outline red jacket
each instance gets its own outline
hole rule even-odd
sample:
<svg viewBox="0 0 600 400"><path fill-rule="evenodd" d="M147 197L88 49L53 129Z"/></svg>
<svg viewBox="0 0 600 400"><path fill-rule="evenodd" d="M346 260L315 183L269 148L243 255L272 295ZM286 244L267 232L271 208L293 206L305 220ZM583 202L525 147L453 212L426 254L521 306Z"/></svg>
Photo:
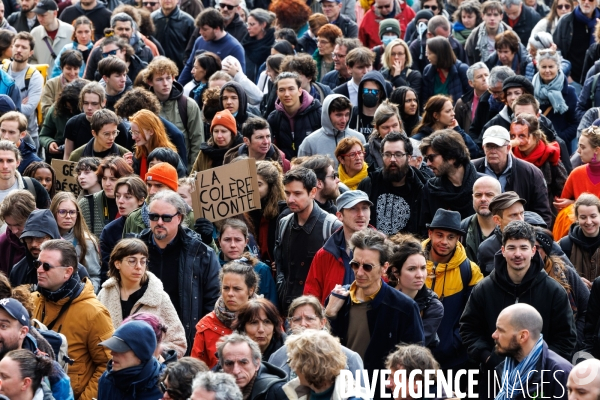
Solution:
<svg viewBox="0 0 600 400"><path fill-rule="evenodd" d="M383 18L379 16L375 13L375 5L373 5L369 11L365 15L359 27L359 35L358 37L365 47L372 48L382 44L379 35L379 23ZM416 14L412 8L405 3L400 4L400 12L396 14L394 18L398 20L400 24L401 34L401 38L405 34L407 25L414 19Z"/></svg>
<svg viewBox="0 0 600 400"><path fill-rule="evenodd" d="M336 284L343 284L344 281L345 269L340 251L340 246L345 240L343 228L340 228L330 237L322 248L316 253L311 264L306 280L304 288L303 295L312 295L318 298L323 305Z"/></svg>
<svg viewBox="0 0 600 400"><path fill-rule="evenodd" d="M217 317L214 311L213 311L202 318L196 326L196 332L191 353L191 356L199 359L205 362L210 369L217 365L218 361L216 354L216 344L221 337L231 334L232 330L224 325Z"/></svg>

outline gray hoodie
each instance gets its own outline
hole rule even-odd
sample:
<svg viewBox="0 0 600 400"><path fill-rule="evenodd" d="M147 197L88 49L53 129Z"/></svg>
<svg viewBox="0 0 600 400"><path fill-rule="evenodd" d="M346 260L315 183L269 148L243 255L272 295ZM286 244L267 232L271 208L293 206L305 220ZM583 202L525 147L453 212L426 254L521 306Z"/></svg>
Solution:
<svg viewBox="0 0 600 400"><path fill-rule="evenodd" d="M298 156L309 156L317 154L325 154L330 156L334 161L334 167L337 172L338 162L334 155L335 150L339 142L346 137L355 137L360 140L363 145L365 145L365 137L360 133L348 127L350 120L343 131L339 131L334 128L329 116L329 110L331 102L338 97L346 97L340 94L331 94L324 99L322 108L321 121L322 127L308 135L299 147Z"/></svg>

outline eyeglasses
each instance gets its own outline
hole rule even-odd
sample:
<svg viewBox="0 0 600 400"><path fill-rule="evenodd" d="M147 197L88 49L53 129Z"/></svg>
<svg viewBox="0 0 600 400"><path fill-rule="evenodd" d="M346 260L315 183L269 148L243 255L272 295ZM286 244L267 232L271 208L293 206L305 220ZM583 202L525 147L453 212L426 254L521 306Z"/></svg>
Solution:
<svg viewBox="0 0 600 400"><path fill-rule="evenodd" d="M424 5L423 8L425 9L429 9L433 11L437 11L438 10L438 6L437 5L433 5L429 6L430 5Z"/></svg>
<svg viewBox="0 0 600 400"><path fill-rule="evenodd" d="M405 52L392 52L391 54L392 58L397 57L401 57L405 56Z"/></svg>
<svg viewBox="0 0 600 400"><path fill-rule="evenodd" d="M340 155L343 157L349 157L353 159L360 158L358 157L363 157L367 154L366 153L365 151L357 151L353 152Z"/></svg>
<svg viewBox="0 0 600 400"><path fill-rule="evenodd" d="M232 10L237 7L237 6L226 4L221 3L220 2L219 7L222 9L226 8L231 11Z"/></svg>
<svg viewBox="0 0 600 400"><path fill-rule="evenodd" d="M346 57L346 54L333 53L332 56L334 58L336 58L341 59Z"/></svg>
<svg viewBox="0 0 600 400"><path fill-rule="evenodd" d="M379 93L379 89L373 89L363 88L363 94L367 94L372 93L370 94L378 95Z"/></svg>
<svg viewBox="0 0 600 400"><path fill-rule="evenodd" d="M428 162L433 162L433 161L439 154L432 153L424 156L423 155L424 160Z"/></svg>
<svg viewBox="0 0 600 400"><path fill-rule="evenodd" d="M393 156L395 159L399 159L403 158L406 154L407 153L398 152L394 153L387 152L383 153L383 158L388 159L392 159Z"/></svg>
<svg viewBox="0 0 600 400"><path fill-rule="evenodd" d="M120 261L125 262L131 267L135 267L138 263L138 259L134 257L130 257L122 260ZM143 267L146 267L147 265L148 260L144 258L139 260L139 264Z"/></svg>
<svg viewBox="0 0 600 400"><path fill-rule="evenodd" d="M78 213L78 211L76 210L72 210L60 209L56 212L62 217L68 216L73 217L75 217Z"/></svg>
<svg viewBox="0 0 600 400"><path fill-rule="evenodd" d="M563 4L561 5L557 5L557 9L559 10L563 10L563 9L567 10L567 11L571 9L571 5L569 4Z"/></svg>
<svg viewBox="0 0 600 400"><path fill-rule="evenodd" d="M351 260L349 264L351 268L355 271L359 271L358 270L362 265L363 270L368 273L369 272L370 272L373 270L374 266L370 264L361 263L357 261L353 260Z"/></svg>
<svg viewBox="0 0 600 400"><path fill-rule="evenodd" d="M518 117L513 118L512 123L512 124L516 124L525 125L529 127L530 127L530 124L525 118L517 116Z"/></svg>
<svg viewBox="0 0 600 400"><path fill-rule="evenodd" d="M115 49L107 52L103 52L102 54L102 58L106 58L110 56L116 56L118 49Z"/></svg>
<svg viewBox="0 0 600 400"><path fill-rule="evenodd" d="M155 222L159 220L161 218L163 222L167 223L171 222L174 217L180 214L179 212L176 213L171 215L165 214L149 213L148 216L150 220Z"/></svg>
<svg viewBox="0 0 600 400"><path fill-rule="evenodd" d="M289 321L295 323L295 324L299 324L304 320L306 320L308 322L314 322L318 320L319 319L315 316L304 315L306 316L293 317L289 318Z"/></svg>
<svg viewBox="0 0 600 400"><path fill-rule="evenodd" d="M54 268L67 268L67 266L53 266L46 262L42 262L38 260L34 260L33 263L34 266L36 270L39 269L40 265L42 267L44 271L48 272L50 270Z"/></svg>
<svg viewBox="0 0 600 400"><path fill-rule="evenodd" d="M165 382L159 382L159 387L162 393L167 393L171 396L174 397L176 397L171 395L176 395L177 393L178 392L173 389L165 387L167 386L163 383Z"/></svg>
<svg viewBox="0 0 600 400"><path fill-rule="evenodd" d="M101 132L100 135L101 135L105 138L116 137L119 135L119 132L120 131L116 130L112 132Z"/></svg>
<svg viewBox="0 0 600 400"><path fill-rule="evenodd" d="M326 175L325 178L330 178L335 179L339 178L339 173L337 172L335 172L331 175Z"/></svg>

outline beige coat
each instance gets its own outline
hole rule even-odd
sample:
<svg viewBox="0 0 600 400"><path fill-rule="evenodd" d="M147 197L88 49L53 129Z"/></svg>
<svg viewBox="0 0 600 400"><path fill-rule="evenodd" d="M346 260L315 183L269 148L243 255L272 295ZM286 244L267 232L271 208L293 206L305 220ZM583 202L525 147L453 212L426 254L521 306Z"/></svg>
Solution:
<svg viewBox="0 0 600 400"><path fill-rule="evenodd" d="M54 78L48 80L45 85L42 92L41 101L42 114L45 118L48 110L52 105L57 100L63 89L64 83L62 74Z"/></svg>
<svg viewBox="0 0 600 400"><path fill-rule="evenodd" d="M58 55L63 47L67 44L72 42L71 37L74 30L73 26L57 19L59 24L59 28L54 40L49 37L44 27L40 25L31 30L31 35L33 36L35 43L33 56L29 60L29 64L46 64L52 67L55 61L55 58L53 58L44 38L46 38L55 55Z"/></svg>
<svg viewBox="0 0 600 400"><path fill-rule="evenodd" d="M163 349L175 349L179 358L185 355L187 348L187 343L184 328L172 303L168 294L164 291L162 282L152 273L147 270L147 274L149 278L147 290L142 297L133 307L132 312L136 313L141 312L147 312L158 316L168 328L167 332L162 342ZM102 286L102 288L98 295L98 300L109 309L114 327L119 327L124 319L121 308L121 300L119 284L114 278L109 278Z"/></svg>

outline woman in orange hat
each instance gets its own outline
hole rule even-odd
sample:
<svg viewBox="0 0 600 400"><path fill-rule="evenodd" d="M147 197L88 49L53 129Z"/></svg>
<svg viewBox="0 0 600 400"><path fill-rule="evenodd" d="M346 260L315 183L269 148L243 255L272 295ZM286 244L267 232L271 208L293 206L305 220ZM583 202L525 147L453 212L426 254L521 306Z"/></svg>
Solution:
<svg viewBox="0 0 600 400"><path fill-rule="evenodd" d="M218 111L213 119L210 128L211 136L206 143L201 144L201 149L194 163L191 173L203 171L207 169L214 168L223 165L223 160L226 152L233 147L243 143L243 138L237 131L236 120L229 110Z"/></svg>

